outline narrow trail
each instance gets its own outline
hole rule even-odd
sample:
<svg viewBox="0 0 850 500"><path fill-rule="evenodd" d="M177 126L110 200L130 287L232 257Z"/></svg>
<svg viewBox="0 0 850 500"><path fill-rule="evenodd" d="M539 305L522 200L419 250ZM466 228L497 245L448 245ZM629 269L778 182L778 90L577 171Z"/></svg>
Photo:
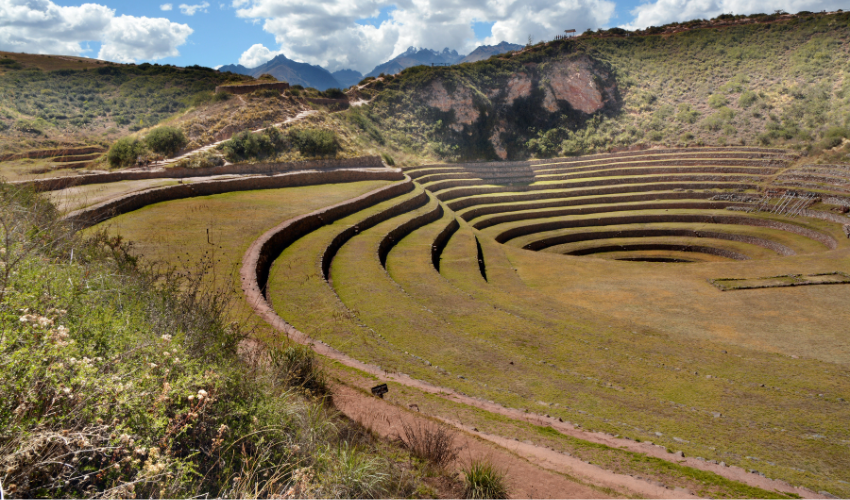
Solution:
<svg viewBox="0 0 850 500"><path fill-rule="evenodd" d="M231 139L226 138L184 153L178 156L156 162L152 162L149 166L158 167L176 163L195 154L208 151ZM269 126L252 130L252 132L257 133L273 127L279 127L297 121L301 120L309 116L319 113L319 110L305 110L281 122L273 124Z"/></svg>
<svg viewBox="0 0 850 500"><path fill-rule="evenodd" d="M246 299L256 314L276 330L286 335L291 340L310 347L318 354L331 360L374 376L379 381L396 383L455 402L520 421L540 426L548 426L564 435L642 454L701 470L713 472L725 478L770 491L777 491L794 494L806 498L828 498L807 488L795 487L784 481L766 478L735 466L724 466L690 458L672 459L665 447L618 438L603 433L586 431L554 418L507 407L413 378L405 374L387 372L377 366L360 361L314 339L292 326L276 313L259 288L256 275L262 246L289 225L313 214L309 214L288 220L269 230L252 243L243 256L240 276ZM528 444L523 446L499 436L490 436L488 440L500 445L512 445L511 451L539 464L546 464L550 470L567 471L574 475L581 476L575 459L542 447ZM634 484L633 477L600 470L598 478L602 483L617 484L629 490ZM364 393L354 392L350 394L349 407L362 407L373 409L377 399ZM685 491L675 491L675 497L682 497ZM660 497L660 491L645 496ZM393 434L382 434L391 439ZM312 213L320 213L324 208ZM584 467L580 467L584 472L588 472Z"/></svg>

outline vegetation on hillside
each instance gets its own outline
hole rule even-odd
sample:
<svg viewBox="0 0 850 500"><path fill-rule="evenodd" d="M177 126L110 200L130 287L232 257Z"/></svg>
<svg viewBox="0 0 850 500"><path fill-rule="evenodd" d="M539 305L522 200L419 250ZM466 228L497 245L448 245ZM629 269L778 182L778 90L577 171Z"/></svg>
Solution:
<svg viewBox="0 0 850 500"><path fill-rule="evenodd" d="M510 157L574 155L636 145L739 145L786 146L813 152L838 144L836 137L847 135L850 128L850 13L806 14L795 16L751 16L754 22L718 28L682 29L702 26L702 22L649 29L640 36L627 36L626 30L618 29L576 39L541 43L509 56L497 56L485 61L445 68L415 67L371 83L363 92L377 95L373 106L352 112L352 121L373 137L372 126L401 152L435 155L446 159L496 157L490 139L496 129L488 89L503 88L507 79L521 71L533 75L554 61L587 56L601 69L612 72L622 102L614 102L590 115L568 109L555 115L542 109L537 89L509 113L506 148ZM454 111L444 112L423 102L425 87L435 80L442 82L451 96L463 87L471 92L481 113L476 122L457 133L448 127L457 121ZM547 84L537 75L536 86ZM653 34L667 31L676 33L662 36Z"/></svg>
<svg viewBox="0 0 850 500"><path fill-rule="evenodd" d="M328 391L320 368L309 349L296 346L247 344L247 332L225 319L230 294L205 286L203 263L189 275L171 268L158 273L138 263L121 240L99 233L87 241L75 236L57 217L56 209L37 194L0 185L0 220L3 260L0 305L0 477L6 493L18 497L169 497L228 496L407 497L419 489L416 469L402 463L407 456L375 440L369 432L337 416L324 398Z"/></svg>
<svg viewBox="0 0 850 500"><path fill-rule="evenodd" d="M149 127L176 113L205 102L221 99L212 93L216 85L231 80L241 81L249 77L220 72L198 66L182 68L167 65L163 66L145 63L137 66L106 65L101 67L77 70L65 69L45 71L35 67L4 71L0 76L0 131L11 139L24 140L29 136L47 137L81 133L93 135L112 129L134 131ZM3 64L3 68L13 68L14 64Z"/></svg>

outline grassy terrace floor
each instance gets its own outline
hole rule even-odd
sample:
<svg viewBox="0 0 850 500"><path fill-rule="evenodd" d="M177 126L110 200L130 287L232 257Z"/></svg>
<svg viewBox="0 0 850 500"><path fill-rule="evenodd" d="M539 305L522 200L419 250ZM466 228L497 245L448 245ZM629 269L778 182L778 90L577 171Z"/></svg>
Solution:
<svg viewBox="0 0 850 500"><path fill-rule="evenodd" d="M715 180L690 185L702 191L690 198L686 189L633 177L628 184L523 192L501 185L491 186L500 193L453 195L467 187L450 188L430 196L427 204L362 231L342 246L331 263L330 284L322 278L320 259L329 243L343 230L447 180L425 184L409 194L382 203L312 232L286 249L274 264L269 281L270 298L278 314L301 330L362 361L509 406L552 415L586 428L653 442L684 453L760 471L768 476L839 495L850 495L850 402L850 345L845 332L850 319L850 285L831 285L720 292L708 280L850 271L850 245L837 224L819 220L711 209L639 210L639 203L654 203L652 196L683 195L679 201L703 203L716 194L742 194L733 174L717 173ZM160 204L114 219L112 227L131 239L146 240L137 250L152 257L174 259L189 250L194 261L204 255L207 226L228 278L248 244L262 232L289 217L353 197L382 183L292 189L223 195ZM747 253L753 260L734 262L699 254L699 262L680 264L611 261L632 256L675 257L688 252L664 251L622 252L580 257L552 253L607 243L603 238L532 252L517 247L549 236L590 233L616 228L657 230L690 229L762 238L783 245L796 254L784 257L763 246L711 238L649 236L665 243L702 243ZM838 246L833 250L808 236L758 226L665 221L608 226L598 225L615 216L635 214L732 216L778 221L833 236ZM540 201L612 208L613 193L644 197L620 212L546 218L550 210L522 206ZM445 211L440 219L415 229L391 249L384 269L378 257L378 245L392 229L434 209L440 203ZM548 221L594 220L594 227L557 229L520 236L503 245L493 239L503 231ZM439 273L431 263L434 239L454 218L461 224L442 252ZM504 212L542 217L498 224L479 231L470 224L498 217ZM449 208L471 203L492 212L467 222ZM489 417L456 411L491 429L508 428ZM551 444L562 438L526 428ZM586 447L560 442L566 451ZM706 488L705 495L734 496ZM592 189L605 194L594 199Z"/></svg>

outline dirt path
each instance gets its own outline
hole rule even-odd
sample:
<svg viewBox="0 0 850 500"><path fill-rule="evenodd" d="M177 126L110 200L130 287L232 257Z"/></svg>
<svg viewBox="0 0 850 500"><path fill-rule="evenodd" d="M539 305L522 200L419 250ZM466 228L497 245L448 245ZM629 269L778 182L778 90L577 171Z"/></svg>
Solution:
<svg viewBox="0 0 850 500"><path fill-rule="evenodd" d="M452 430L455 446L460 448L457 462L452 466L457 472L464 465L475 459L489 459L498 469L506 472L506 481L511 498L611 498L598 490L570 479L556 471L539 466L529 461L501 446L496 446L460 430ZM392 439L402 433L402 423L414 424L419 421L430 422L429 418L402 409L376 397L366 395L357 390L343 384L335 384L332 388L334 406L347 416L386 438Z"/></svg>
<svg viewBox="0 0 850 500"><path fill-rule="evenodd" d="M278 331L287 335L293 341L309 346L319 355L374 376L380 381L398 383L455 402L460 403L519 421L523 421L542 426L548 426L566 435L616 448L624 449L671 462L671 456L664 447L618 438L602 433L585 431L554 418L510 408L481 399L458 393L452 389L437 386L404 374L386 372L378 367L362 362L310 337L292 326L277 314L265 298L258 285L256 272L262 244L291 223L291 221L284 221L261 236L250 245L243 257L240 276L246 299L257 315ZM785 481L769 479L734 466L724 466L690 458L675 459L680 464L701 470L710 471L729 479L760 488L795 494L807 498L827 498L809 489L792 486ZM553 460L561 466L569 468L570 462L566 456L557 459L542 452L548 461Z"/></svg>
<svg viewBox="0 0 850 500"><path fill-rule="evenodd" d="M184 153L178 156L149 164L154 167L164 166L175 163L192 155L210 150L230 139L231 138L226 138ZM288 118L281 122L251 131L255 133L261 132L272 127L279 127L302 119L320 112L316 110L308 110L297 113L294 117Z"/></svg>

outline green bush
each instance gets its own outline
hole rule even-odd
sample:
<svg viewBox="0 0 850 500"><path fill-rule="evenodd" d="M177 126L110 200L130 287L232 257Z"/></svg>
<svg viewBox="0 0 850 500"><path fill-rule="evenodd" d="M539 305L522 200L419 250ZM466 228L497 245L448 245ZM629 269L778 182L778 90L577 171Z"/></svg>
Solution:
<svg viewBox="0 0 850 500"><path fill-rule="evenodd" d="M154 129L149 132L145 138L145 141L150 150L168 156L172 156L185 147L188 142L182 130L175 127L167 126L162 126Z"/></svg>
<svg viewBox="0 0 850 500"><path fill-rule="evenodd" d="M289 136L294 146L305 156L330 156L335 155L339 148L339 146L336 135L333 131L321 129L295 129L289 132Z"/></svg>
<svg viewBox="0 0 850 500"><path fill-rule="evenodd" d="M110 148L107 154L108 163L113 167L118 167L131 166L135 164L138 158L146 152L146 148L144 143L135 138L129 137L124 137L115 142Z"/></svg>
<svg viewBox="0 0 850 500"><path fill-rule="evenodd" d="M688 104L680 104L676 117L678 121L685 123L693 124L699 119L700 115L699 111L694 109Z"/></svg>
<svg viewBox="0 0 850 500"><path fill-rule="evenodd" d="M726 97L722 94L714 94L709 97L708 102L709 106L716 109L727 105L728 101Z"/></svg>
<svg viewBox="0 0 850 500"><path fill-rule="evenodd" d="M842 127L831 127L824 132L821 144L822 149L830 149L839 146L843 141L843 139L850 138L850 130Z"/></svg>
<svg viewBox="0 0 850 500"><path fill-rule="evenodd" d="M325 91L321 93L324 97L334 99L341 99L346 97L346 94L341 90L337 88L330 88L325 90Z"/></svg>
<svg viewBox="0 0 850 500"><path fill-rule="evenodd" d="M387 165L391 166L395 166L395 162L392 156L386 153L381 153L381 156L383 160Z"/></svg>
<svg viewBox="0 0 850 500"><path fill-rule="evenodd" d="M476 460L471 463L469 467L463 470L465 487L464 492L464 498L471 499L502 499L508 497L508 492L504 482L504 474L497 470L493 464L488 461Z"/></svg>
<svg viewBox="0 0 850 500"><path fill-rule="evenodd" d="M275 155L284 149L288 146L286 139L277 127L270 127L261 132L243 131L235 135L229 140L223 143L220 147L229 161L237 161L251 159L259 159Z"/></svg>
<svg viewBox="0 0 850 500"><path fill-rule="evenodd" d="M745 109L748 108L755 103L758 99L758 95L754 92L748 90L743 92L739 98L738 103L740 107Z"/></svg>

